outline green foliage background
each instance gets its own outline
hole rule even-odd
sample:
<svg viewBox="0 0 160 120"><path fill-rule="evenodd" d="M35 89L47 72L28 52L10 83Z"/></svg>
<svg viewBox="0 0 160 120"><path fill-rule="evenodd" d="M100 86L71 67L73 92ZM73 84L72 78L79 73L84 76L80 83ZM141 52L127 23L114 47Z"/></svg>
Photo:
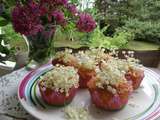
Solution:
<svg viewBox="0 0 160 120"><path fill-rule="evenodd" d="M160 0L102 0L95 0L92 8L88 7L91 0L84 0L86 3L86 8L84 8L82 0L69 0L72 3L77 4L79 11L89 12L96 19L97 23L97 27L92 33L86 34L78 32L74 25L70 21L66 28L62 29L58 28L54 37L54 42L57 47L66 46L73 47L77 48L83 46L95 47L114 48L128 48L128 43L130 43L134 40L152 42L160 45ZM3 39L6 44L10 43L11 49L4 46L0 45L0 52L4 53L8 55L12 54L18 46L24 52L27 48L24 41L20 35L14 32L11 23L11 12L16 3L16 0L0 0L0 5L4 7L2 12L0 10L0 26L5 34L0 34L0 43ZM27 0L19 0L24 4Z"/></svg>
<svg viewBox="0 0 160 120"><path fill-rule="evenodd" d="M96 5L99 10L99 12L103 14L104 18L100 21L102 21L101 24L102 27L109 24L109 29L104 33L107 35L108 35L112 36L118 27L118 29L123 29L127 31L132 32L135 36L135 40L143 41L147 41L160 44L160 36L159 38L160 32L160 1L158 0L113 0L96 0ZM105 1L105 5L104 3Z"/></svg>

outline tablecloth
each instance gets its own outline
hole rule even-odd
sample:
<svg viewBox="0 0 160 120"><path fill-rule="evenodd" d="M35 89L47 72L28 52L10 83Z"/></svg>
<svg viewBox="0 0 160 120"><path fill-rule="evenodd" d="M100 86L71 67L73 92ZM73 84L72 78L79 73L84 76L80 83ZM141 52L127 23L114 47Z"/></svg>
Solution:
<svg viewBox="0 0 160 120"><path fill-rule="evenodd" d="M19 83L25 76L29 71L28 71L24 68L17 71L11 73L7 75L0 77L0 120L36 120L36 119L29 115L23 108L18 101L17 94L18 85Z"/></svg>

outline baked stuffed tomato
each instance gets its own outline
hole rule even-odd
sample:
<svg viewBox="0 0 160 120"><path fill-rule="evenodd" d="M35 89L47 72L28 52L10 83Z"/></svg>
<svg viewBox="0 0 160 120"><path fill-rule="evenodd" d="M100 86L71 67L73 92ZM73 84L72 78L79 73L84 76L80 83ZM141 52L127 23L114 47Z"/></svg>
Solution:
<svg viewBox="0 0 160 120"><path fill-rule="evenodd" d="M95 70L93 69L88 69L84 66L80 66L78 70L79 78L79 84L80 88L87 88L87 84L95 75Z"/></svg>
<svg viewBox="0 0 160 120"><path fill-rule="evenodd" d="M96 87L95 82L96 81L91 80L90 82L89 80L88 86L92 101L94 103L96 107L107 110L118 110L122 108L127 104L129 97L130 93L131 95L132 90L132 86L129 83L125 82L127 83L122 83L115 87L116 86L108 86L105 88L106 87L102 88L104 89Z"/></svg>
<svg viewBox="0 0 160 120"><path fill-rule="evenodd" d="M105 53L105 49L100 48L96 49L95 48L93 49L93 48L84 52L86 53L84 54L88 55L88 57L92 58L90 59L94 59L94 60L97 65L102 61L107 61L111 56L109 54Z"/></svg>
<svg viewBox="0 0 160 120"><path fill-rule="evenodd" d="M134 90L138 88L139 88L140 85L144 77L144 71L142 65L138 62L140 61L134 58L128 57L130 58L127 58L126 62L128 65L128 69L126 71L125 77L130 83L131 81Z"/></svg>
<svg viewBox="0 0 160 120"><path fill-rule="evenodd" d="M79 77L77 73L77 69L76 71L75 68L69 66L67 67L58 65L54 67L54 69L48 72L43 76L40 77L39 83L39 87L42 98L45 102L51 105L60 106L61 106L65 105L71 102L76 94L77 88L78 90Z"/></svg>
<svg viewBox="0 0 160 120"><path fill-rule="evenodd" d="M144 77L144 71L141 64L139 64L139 60L138 60L134 58L129 57L126 59L111 58L108 60L110 63L111 64L116 64L117 67L120 72L125 74L125 77L128 81L129 82L132 84L134 90L138 88L140 85Z"/></svg>
<svg viewBox="0 0 160 120"><path fill-rule="evenodd" d="M78 62L76 58L72 53L72 50L66 49L65 51L57 52L53 60L52 61L53 66L54 65L59 64L67 66L72 66L76 68L77 68L78 64Z"/></svg>
<svg viewBox="0 0 160 120"><path fill-rule="evenodd" d="M144 77L144 71L141 69L133 69L131 67L125 75L126 79L131 82L134 90L139 88L140 85Z"/></svg>
<svg viewBox="0 0 160 120"><path fill-rule="evenodd" d="M87 83L90 82L88 81L92 79L92 77L94 77L96 73L95 72L95 65L96 67L95 59L90 56L84 52L82 51L81 51L75 55L78 61L78 68L79 80L79 84L80 88L87 88Z"/></svg>
<svg viewBox="0 0 160 120"><path fill-rule="evenodd" d="M92 49L84 51L81 51L76 54L75 55L78 61L78 72L80 79L79 84L81 89L82 88L87 88L87 84L94 76L95 78L96 73L95 70L96 66L99 66L100 62L103 61L107 61L110 57L110 55L105 53L105 49L104 49L98 48L100 49Z"/></svg>
<svg viewBox="0 0 160 120"><path fill-rule="evenodd" d="M91 97L91 99L93 103L97 107L106 110L118 110L122 108L127 104L129 97L132 92L133 89L131 84L125 79L123 73L119 73L121 72L115 67L115 64L108 64L104 65L104 63L100 70L99 69L96 73L96 77L89 81L88 83L88 87Z"/></svg>

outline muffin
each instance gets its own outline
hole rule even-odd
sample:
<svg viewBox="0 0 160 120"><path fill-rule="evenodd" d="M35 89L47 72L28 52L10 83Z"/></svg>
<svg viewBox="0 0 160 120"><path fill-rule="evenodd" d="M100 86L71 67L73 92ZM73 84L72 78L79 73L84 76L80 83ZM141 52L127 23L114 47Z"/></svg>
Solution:
<svg viewBox="0 0 160 120"><path fill-rule="evenodd" d="M87 88L87 84L96 74L95 70L96 66L100 66L98 65L100 64L102 60L106 60L109 59L110 56L109 55L105 53L105 49L97 48L99 49L91 49L84 51L79 51L79 52L75 54L76 59L77 57L78 63L78 73L80 77L80 81L79 82L80 88Z"/></svg>
<svg viewBox="0 0 160 120"><path fill-rule="evenodd" d="M53 60L52 61L53 66L54 65L59 64L67 66L72 66L76 68L78 67L78 63L76 57L72 54L72 50L68 49L64 49L66 50L64 51L57 52Z"/></svg>
<svg viewBox="0 0 160 120"><path fill-rule="evenodd" d="M92 49L85 51L85 55L86 54L91 58L95 60L96 65L97 65L102 61L107 61L111 56L109 54L105 53L105 49L100 48L94 49L92 47Z"/></svg>
<svg viewBox="0 0 160 120"><path fill-rule="evenodd" d="M92 79L92 77L94 77L96 73L95 72L95 65L96 67L95 63L96 64L94 59L86 54L84 53L86 52L80 51L79 53L75 55L78 60L78 68L79 80L79 84L80 88L87 88L87 85L88 81Z"/></svg>
<svg viewBox="0 0 160 120"><path fill-rule="evenodd" d="M125 79L124 74L124 73L119 70L116 64L113 62L109 60L108 62L102 62L101 65L101 69L97 68L96 71L96 77L89 81L88 84L89 91L91 96L91 100L93 104L95 104L96 107L106 110L118 110L122 108L127 104L129 97L132 92L133 89L131 84Z"/></svg>
<svg viewBox="0 0 160 120"><path fill-rule="evenodd" d="M38 85L39 85L40 92L43 100L47 103L51 105L60 106L66 105L66 104L70 103L73 99L75 95L79 85L79 77L75 68L70 66L66 66L56 65L52 70L48 72L44 75L40 77Z"/></svg>
<svg viewBox="0 0 160 120"><path fill-rule="evenodd" d="M128 69L128 70L125 75L126 79L131 82L134 90L139 88L140 85L144 77L144 70L142 69L142 65L139 64L139 61L133 58L128 58L127 60L129 68Z"/></svg>
<svg viewBox="0 0 160 120"><path fill-rule="evenodd" d="M125 75L125 78L132 83L133 88L134 90L138 89L144 77L144 70L142 69L142 65L140 65L138 60L133 58L128 58L127 61L128 65L128 69Z"/></svg>
<svg viewBox="0 0 160 120"><path fill-rule="evenodd" d="M121 59L113 57L108 58L111 59L108 61L113 61L108 64L112 64L112 63L116 64L117 68L118 69L123 73L125 74L125 78L128 79L126 80L132 84L134 90L138 88L139 88L140 85L144 77L144 70L142 69L142 65L138 62L140 61L136 59L131 57L127 57L126 59Z"/></svg>

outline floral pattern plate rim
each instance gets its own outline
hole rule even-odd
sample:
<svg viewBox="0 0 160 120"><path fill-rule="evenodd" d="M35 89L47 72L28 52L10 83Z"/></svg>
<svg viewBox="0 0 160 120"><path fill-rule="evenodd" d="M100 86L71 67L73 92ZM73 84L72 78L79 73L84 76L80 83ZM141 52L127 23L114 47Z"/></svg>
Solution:
<svg viewBox="0 0 160 120"><path fill-rule="evenodd" d="M158 74L147 68L144 68L145 73L145 77L141 85L141 87L132 94L127 105L122 109L118 111L105 111L98 109L92 104L91 104L89 92L86 90L79 90L76 96L70 105L72 106L81 107L88 109L89 114L89 118L92 120L153 120L157 119L160 115L160 77ZM37 118L43 120L65 120L65 118L64 107L56 107L47 105L42 99L39 90L37 83L39 77L48 71L54 68L51 64L47 64L36 70L31 72L25 76L23 80L20 83L18 89L18 97L20 102L25 109L27 111L32 115Z"/></svg>

